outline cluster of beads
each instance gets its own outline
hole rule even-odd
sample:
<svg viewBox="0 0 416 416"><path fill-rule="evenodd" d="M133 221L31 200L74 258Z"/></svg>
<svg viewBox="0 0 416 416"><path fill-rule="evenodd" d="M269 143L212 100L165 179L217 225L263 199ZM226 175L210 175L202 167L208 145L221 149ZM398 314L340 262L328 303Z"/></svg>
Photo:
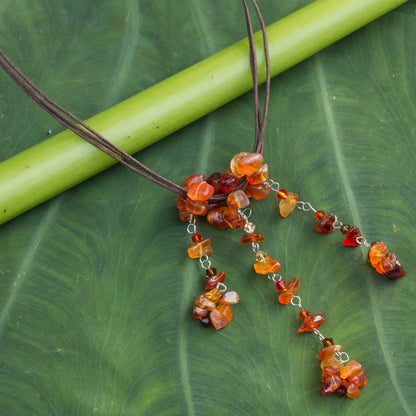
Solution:
<svg viewBox="0 0 416 416"><path fill-rule="evenodd" d="M216 269L211 267L211 263L208 258L213 252L209 239L204 240L201 234L196 231L195 219L191 216L187 231L192 234L191 241L195 244L188 249L188 254L190 258L198 258L203 269L205 268L207 281L205 287L206 292L198 296L194 303L192 315L195 320L199 320L204 327L212 326L217 330L224 328L232 319L233 313L231 305L239 303L240 298L236 291L226 291L226 287L224 284L226 276L224 272L217 273Z"/></svg>
<svg viewBox="0 0 416 416"><path fill-rule="evenodd" d="M209 223L221 229L230 228L243 228L245 224L244 218L237 211L249 205L249 198L262 199L268 196L270 189L268 182L268 165L263 163L263 156L258 153L239 152L232 159L229 167L225 173L215 172L205 180L204 175L191 175L180 185L188 190L187 195L179 195L177 199L177 205L179 216L182 221L188 222L192 215L201 216L206 216ZM208 203L212 195L223 194L228 195L226 202L218 203Z"/></svg>
<svg viewBox="0 0 416 416"><path fill-rule="evenodd" d="M315 210L309 202L299 201L298 195L280 188L278 183L270 180L279 200L279 210L282 217L286 217L297 207L304 211L313 211L318 224L314 228L322 234L328 234L338 229L345 236L343 242L345 246L355 247L363 245L369 248L368 259L370 263L378 273L385 275L388 279L393 280L404 277L406 274L403 268L397 259L394 253L390 253L384 243L378 241L368 244L357 226L351 226L347 224L343 224L337 216L333 214L328 215L322 210Z"/></svg>
<svg viewBox="0 0 416 416"><path fill-rule="evenodd" d="M337 353L341 350L341 345L334 345L332 340L324 337L323 342L324 347L320 353L318 358L321 362L322 373L321 378L322 384L319 391L323 394L330 394L334 392L340 396L346 396L350 398L358 398L360 394L359 388L364 387L367 383L366 372L357 361L352 360L345 367L342 361L337 357Z"/></svg>

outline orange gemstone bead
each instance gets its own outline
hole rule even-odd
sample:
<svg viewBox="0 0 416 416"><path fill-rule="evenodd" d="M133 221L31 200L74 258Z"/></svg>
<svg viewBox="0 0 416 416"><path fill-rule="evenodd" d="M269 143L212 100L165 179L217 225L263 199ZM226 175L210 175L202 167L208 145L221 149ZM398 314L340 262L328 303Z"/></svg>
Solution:
<svg viewBox="0 0 416 416"><path fill-rule="evenodd" d="M244 228L245 224L245 220L239 212L230 208L226 208L223 212L223 218L226 223L233 229Z"/></svg>
<svg viewBox="0 0 416 416"><path fill-rule="evenodd" d="M240 298L237 292L233 291L228 291L230 292L226 292L220 299L219 302L222 303L235 304L239 303L240 299Z"/></svg>
<svg viewBox="0 0 416 416"><path fill-rule="evenodd" d="M213 225L220 229L224 229L228 228L228 224L224 219L224 212L229 208L223 207L219 207L221 208L218 208L208 212L207 217L208 222Z"/></svg>
<svg viewBox="0 0 416 416"><path fill-rule="evenodd" d="M208 183L214 187L214 194L216 194L220 192L220 179L222 174L219 172L215 172L206 179L207 183Z"/></svg>
<svg viewBox="0 0 416 416"><path fill-rule="evenodd" d="M371 264L374 268L377 268L378 264L382 262L384 258L388 255L388 250L384 243L380 242L381 241L377 241L372 243L368 253L368 259Z"/></svg>
<svg viewBox="0 0 416 416"><path fill-rule="evenodd" d="M366 372L364 369L360 369L358 372L353 375L349 377L348 377L347 381L358 386L359 387L364 387L367 383Z"/></svg>
<svg viewBox="0 0 416 416"><path fill-rule="evenodd" d="M278 261L271 258L265 253L263 252L258 252L256 256L256 260L257 260L254 264L254 268L257 274L264 274L273 273L277 271L281 268L280 264Z"/></svg>
<svg viewBox="0 0 416 416"><path fill-rule="evenodd" d="M284 304L289 304L292 298L296 293L299 288L300 284L298 277L293 277L287 284L285 288L280 294L278 298L279 303Z"/></svg>
<svg viewBox="0 0 416 416"><path fill-rule="evenodd" d="M222 174L220 179L219 186L222 193L227 194L234 191L238 184L240 180L240 178L230 173L225 173L223 174Z"/></svg>
<svg viewBox="0 0 416 416"><path fill-rule="evenodd" d="M200 308L209 310L210 311L214 310L216 306L215 302L214 302L210 300L204 295L199 295L196 299L194 303L194 304Z"/></svg>
<svg viewBox="0 0 416 416"><path fill-rule="evenodd" d="M271 190L271 187L266 183L262 183L264 184L252 185L248 184L246 188L245 187L245 192L248 196L258 200L266 198L269 194Z"/></svg>
<svg viewBox="0 0 416 416"><path fill-rule="evenodd" d="M184 208L180 208L179 210L178 208L178 212L180 220L184 222L189 222L192 214L189 212Z"/></svg>
<svg viewBox="0 0 416 416"><path fill-rule="evenodd" d="M226 319L229 323L232 319L233 313L233 311L231 307L230 304L226 303L221 303L217 306L216 310L218 310Z"/></svg>
<svg viewBox="0 0 416 416"><path fill-rule="evenodd" d="M221 293L219 289L218 288L214 288L208 292L207 292L203 295L208 299L214 302L216 302L220 299L221 295Z"/></svg>
<svg viewBox="0 0 416 416"><path fill-rule="evenodd" d="M207 239L193 246L188 249L188 254L190 258L198 258L204 255L211 255L213 252L212 248L210 244L210 239Z"/></svg>
<svg viewBox="0 0 416 416"><path fill-rule="evenodd" d="M285 218L290 215L290 214L295 208L299 199L299 197L296 193L289 192L286 199L281 199L279 203L279 207L280 215Z"/></svg>
<svg viewBox="0 0 416 416"><path fill-rule="evenodd" d="M246 177L248 178L247 179L248 183L254 185L261 184L267 180L268 180L268 164L263 164L265 165L261 165L259 169L251 175Z"/></svg>
<svg viewBox="0 0 416 416"><path fill-rule="evenodd" d="M261 233L248 233L243 235L242 235L240 239L240 244L247 244L259 242L264 242L265 240L265 238L263 234Z"/></svg>
<svg viewBox="0 0 416 416"><path fill-rule="evenodd" d="M214 275L209 278L207 283L205 287L206 290L212 289L218 285L218 283L222 283L225 281L226 275L224 272L220 272L220 273Z"/></svg>
<svg viewBox="0 0 416 416"><path fill-rule="evenodd" d="M196 201L206 201L213 195L215 190L213 186L204 181L201 182L197 182L193 183L189 186L187 195L191 200Z"/></svg>
<svg viewBox="0 0 416 416"><path fill-rule="evenodd" d="M203 318L205 318L208 314L208 310L204 308L194 305L193 310L193 319L197 320Z"/></svg>
<svg viewBox="0 0 416 416"><path fill-rule="evenodd" d="M196 174L192 174L184 181L181 184L182 187L189 189L189 188L192 184L196 182L200 182L205 181L205 179L204 175Z"/></svg>
<svg viewBox="0 0 416 416"><path fill-rule="evenodd" d="M207 213L208 207L208 203L207 201L203 201L193 200L189 198L186 198L185 205L185 209L190 213L199 216L205 216Z"/></svg>
<svg viewBox="0 0 416 416"><path fill-rule="evenodd" d="M335 229L333 225L336 220L336 216L334 215L328 215L330 216L325 216L321 222L316 225L315 229L322 234L327 234L331 232Z"/></svg>
<svg viewBox="0 0 416 416"><path fill-rule="evenodd" d="M342 379L346 379L351 376L357 373L361 368L361 364L354 360L352 360L344 367L345 368L341 371L340 376Z"/></svg>
<svg viewBox="0 0 416 416"><path fill-rule="evenodd" d="M313 315L307 310L306 309L302 309L299 314L299 318L304 320L304 322L301 327L297 330L298 333L309 332L313 332L314 329L317 329L324 323L325 319L323 314L319 314Z"/></svg>
<svg viewBox="0 0 416 416"><path fill-rule="evenodd" d="M337 390L341 385L342 380L341 379L338 375L330 375L325 378L319 390L321 394L330 394Z"/></svg>
<svg viewBox="0 0 416 416"><path fill-rule="evenodd" d="M176 205L178 209L184 209L185 207L185 202L187 198L185 195L181 194L177 196L177 201Z"/></svg>
<svg viewBox="0 0 416 416"><path fill-rule="evenodd" d="M209 318L210 320L215 329L218 330L223 328L227 325L229 321L221 314L221 312L216 309L215 309L210 313Z"/></svg>
<svg viewBox="0 0 416 416"><path fill-rule="evenodd" d="M245 175L243 174L239 174L237 171L237 166L242 158L248 155L248 153L246 152L239 152L233 157L230 163L229 172L238 177L241 177Z"/></svg>
<svg viewBox="0 0 416 416"><path fill-rule="evenodd" d="M234 210L247 207L250 203L249 199L245 193L245 192L241 190L237 190L229 194L227 198L227 203L228 207Z"/></svg>
<svg viewBox="0 0 416 416"><path fill-rule="evenodd" d="M192 234L191 241L195 244L197 244L203 241L203 238L201 234L197 232L196 232Z"/></svg>
<svg viewBox="0 0 416 416"><path fill-rule="evenodd" d="M236 165L236 169L237 173L241 176L245 175L249 176L254 174L260 167L263 162L263 158L262 154L258 153L249 153L239 159Z"/></svg>

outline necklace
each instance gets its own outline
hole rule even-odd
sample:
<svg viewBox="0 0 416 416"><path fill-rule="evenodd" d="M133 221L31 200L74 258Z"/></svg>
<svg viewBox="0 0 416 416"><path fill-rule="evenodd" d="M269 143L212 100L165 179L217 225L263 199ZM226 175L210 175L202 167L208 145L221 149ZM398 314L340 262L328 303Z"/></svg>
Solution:
<svg viewBox="0 0 416 416"><path fill-rule="evenodd" d="M279 227L283 227L282 228L284 227L281 222L280 224L279 222ZM238 306L241 308L244 308L243 304L242 304ZM355 288L356 282L353 283L355 284L350 286L354 286ZM329 205L326 203L324 204L322 205ZM297 190L300 187L296 187ZM286 183L287 183L287 181L283 182ZM215 240L218 241L218 238ZM348 348L351 350L351 347ZM283 264L283 260L281 260L282 262ZM373 234L375 234L374 231ZM308 342L310 342L309 339ZM211 230L210 233L211 235ZM182 243L181 246L183 245ZM312 296L314 295L309 295ZM188 173L187 171L186 173ZM260 207L259 209L261 209ZM295 221L297 221L296 219ZM222 238L224 238L223 236ZM397 289L396 287L395 289ZM310 303L309 301L308 303ZM247 318L246 316L245 318ZM311 279L312 281L312 278ZM244 312L244 309L243 310Z"/></svg>

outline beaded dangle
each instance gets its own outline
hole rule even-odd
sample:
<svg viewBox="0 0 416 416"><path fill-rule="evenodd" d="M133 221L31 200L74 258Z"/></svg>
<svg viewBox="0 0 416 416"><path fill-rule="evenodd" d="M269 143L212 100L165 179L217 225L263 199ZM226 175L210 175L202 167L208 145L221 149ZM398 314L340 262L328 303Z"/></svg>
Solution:
<svg viewBox="0 0 416 416"><path fill-rule="evenodd" d="M339 217L334 214L326 215L324 210L317 210L308 202L299 201L298 195L280 188L277 182L271 181L272 187L280 201L279 206L280 215L285 218L296 208L306 212L313 211L317 223L314 229L322 234L328 234L338 229L344 237L343 244L349 247L357 247L362 245L369 249L368 254L368 261L378 274L385 275L387 279L394 280L405 277L406 273L394 253L389 252L385 244L379 241L368 243L366 238L361 235L360 229L356 226L352 226L342 223Z"/></svg>

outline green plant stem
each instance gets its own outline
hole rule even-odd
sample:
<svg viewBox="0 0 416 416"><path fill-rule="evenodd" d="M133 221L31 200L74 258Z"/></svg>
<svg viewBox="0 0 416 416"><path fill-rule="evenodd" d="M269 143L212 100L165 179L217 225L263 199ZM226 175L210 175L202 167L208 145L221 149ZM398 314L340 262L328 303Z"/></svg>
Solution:
<svg viewBox="0 0 416 416"><path fill-rule="evenodd" d="M250 74L248 40L244 39L224 50L87 120L90 125L128 153L133 154L252 89ZM63 132L0 163L0 224L9 220L96 174L114 164L115 161L68 130ZM315 53L407 1L405 0L318 0L268 27L268 35L272 77L307 58ZM265 78L261 33L255 35L259 72L259 82L263 82Z"/></svg>

